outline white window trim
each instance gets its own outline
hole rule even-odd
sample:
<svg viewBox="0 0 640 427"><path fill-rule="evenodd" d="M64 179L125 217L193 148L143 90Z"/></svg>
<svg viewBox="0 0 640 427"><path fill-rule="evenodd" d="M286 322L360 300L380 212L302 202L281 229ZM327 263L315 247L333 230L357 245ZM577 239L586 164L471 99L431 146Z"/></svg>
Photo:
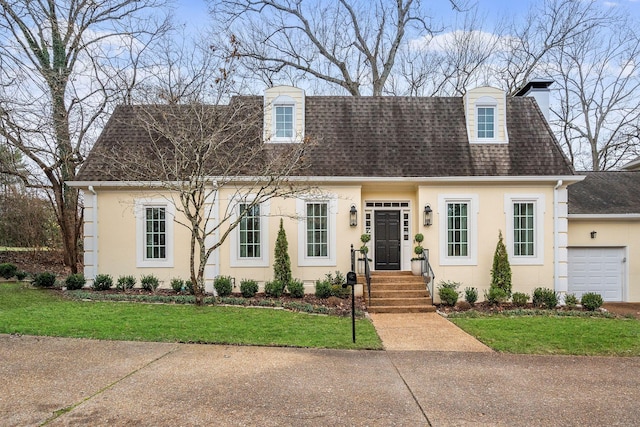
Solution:
<svg viewBox="0 0 640 427"><path fill-rule="evenodd" d="M269 253L269 226L270 200L260 202L260 250L261 256L254 258L243 258L239 256L240 230L240 223L230 235L230 267L268 267L270 262ZM238 219L239 211L239 205L242 203L250 203L255 200L255 196L251 196L242 199L236 198L231 198L229 202L234 205L230 220L233 222Z"/></svg>
<svg viewBox="0 0 640 427"><path fill-rule="evenodd" d="M135 199L136 233L136 266L140 268L174 268L174 229L175 207L169 200L160 198L161 199ZM146 259L145 255L146 249L146 236L145 209L149 207L161 207L165 208L165 214L166 228L165 232L166 238L166 259Z"/></svg>
<svg viewBox="0 0 640 427"><path fill-rule="evenodd" d="M544 226L545 198L544 194L505 194L504 199L504 209L507 221L507 228L505 240L510 262L513 265L544 265ZM513 251L514 240L513 235L514 228L513 207L514 203L534 203L535 226L534 237L534 256L514 256Z"/></svg>
<svg viewBox="0 0 640 427"><path fill-rule="evenodd" d="M478 265L478 212L479 206L477 194L444 194L438 196L438 207L440 235L440 265ZM448 236L447 229L448 216L447 207L447 203L459 203L464 202L469 204L468 215L468 255L465 257L456 257L448 256L447 243Z"/></svg>
<svg viewBox="0 0 640 427"><path fill-rule="evenodd" d="M297 120L297 103L292 97L285 95L281 95L272 100L271 111L271 137L268 142L279 143L291 143L296 142L297 138L296 126ZM276 137L276 107L280 107L282 106L288 106L292 107L292 137Z"/></svg>
<svg viewBox="0 0 640 427"><path fill-rule="evenodd" d="M488 96L484 96L476 100L474 107L475 117L475 123L473 131L476 142L488 142L493 143L498 141L498 134L499 130L498 125L498 103L496 99L492 97ZM493 119L493 126L494 134L492 138L482 137L482 139L479 135L479 131L478 127L479 123L479 115L478 110L481 108L491 108L494 110Z"/></svg>
<svg viewBox="0 0 640 427"><path fill-rule="evenodd" d="M325 197L319 198L312 197L296 199L296 213L298 217L298 266L319 266L334 267L337 265L336 260L336 229L337 205L337 200L335 197L327 198L325 194ZM328 204L328 257L311 257L307 256L307 238L306 203L324 203Z"/></svg>

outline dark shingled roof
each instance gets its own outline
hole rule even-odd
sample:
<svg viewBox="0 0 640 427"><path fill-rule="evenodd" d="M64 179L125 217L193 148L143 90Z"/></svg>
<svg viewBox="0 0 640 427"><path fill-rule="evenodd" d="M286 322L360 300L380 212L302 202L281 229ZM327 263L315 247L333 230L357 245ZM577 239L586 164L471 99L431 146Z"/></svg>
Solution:
<svg viewBox="0 0 640 427"><path fill-rule="evenodd" d="M583 181L568 186L569 204L569 214L640 214L640 171L627 172L613 171L595 172L588 173Z"/></svg>
<svg viewBox="0 0 640 427"><path fill-rule="evenodd" d="M507 124L509 144L469 144L466 127L463 100L459 97L426 98L404 97L320 97L310 96L305 98L305 137L311 142L305 150L304 157L306 163L301 174L309 176L414 177L483 176L552 176L573 174L572 168L559 146L533 98L519 97L507 99ZM117 107L92 151L111 152L138 149L148 143L148 133L138 127L132 117L132 107ZM108 157L91 153L76 178L80 181L127 180L127 173L115 173ZM240 97L231 102L247 102L262 107L263 97ZM262 114L257 114L253 120L260 121L253 128L256 134L250 139L261 140ZM276 151L280 144L266 144ZM148 180L153 181L154 177L149 175Z"/></svg>

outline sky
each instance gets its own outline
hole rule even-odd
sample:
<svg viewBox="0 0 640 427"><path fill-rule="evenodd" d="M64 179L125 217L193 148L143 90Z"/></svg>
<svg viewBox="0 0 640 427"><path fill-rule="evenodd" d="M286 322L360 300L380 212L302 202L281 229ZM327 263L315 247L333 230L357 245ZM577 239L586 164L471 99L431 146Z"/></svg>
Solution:
<svg viewBox="0 0 640 427"><path fill-rule="evenodd" d="M466 0L470 5L477 4L482 12L484 12L486 19L491 19L514 14L525 14L531 4L539 3L539 0ZM206 27L208 22L211 18L208 13L206 0L174 0L176 9L174 15L177 22L185 23L189 26L202 27ZM449 0L423 0L429 9L433 11L433 17L448 20L453 16ZM620 7L627 8L631 15L640 19L640 0L596 0L601 4L608 7ZM575 0L578 1L587 1L585 0Z"/></svg>

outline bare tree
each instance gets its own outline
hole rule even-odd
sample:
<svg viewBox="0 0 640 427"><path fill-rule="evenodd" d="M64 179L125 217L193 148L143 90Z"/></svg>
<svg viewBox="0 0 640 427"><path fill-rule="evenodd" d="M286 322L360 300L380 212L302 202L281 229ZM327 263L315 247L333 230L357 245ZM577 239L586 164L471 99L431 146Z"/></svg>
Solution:
<svg viewBox="0 0 640 427"><path fill-rule="evenodd" d="M616 168L640 154L638 142L638 129L640 125L640 106L637 101L640 94L640 34L627 18L619 15L611 24L592 28L575 37L555 52L553 56L551 75L560 85L558 106L552 109L554 121L559 129L560 140L573 163L579 169L596 171Z"/></svg>
<svg viewBox="0 0 640 427"><path fill-rule="evenodd" d="M22 153L31 166L21 178L30 185L47 189L61 230L66 264L73 272L77 272L78 246L82 223L82 214L79 208L78 191L67 186L66 182L73 179L104 117L104 112L122 88L119 79L130 64L128 55L123 55L123 47L130 43L140 49L156 37L164 27L164 20L156 21L153 14L164 0L46 0L40 1L0 0L0 56L2 60L0 94L0 138Z"/></svg>
<svg viewBox="0 0 640 427"><path fill-rule="evenodd" d="M375 96L381 95L395 64L397 53L408 31L416 31L420 34L427 34L431 32L429 21L420 0L331 1L267 0L224 0L211 2L214 16L226 25L231 22L230 28L239 41L238 53L250 69L272 81L276 73L290 70L340 87L352 96L359 96L367 92ZM461 1L450 0L452 7L459 8Z"/></svg>

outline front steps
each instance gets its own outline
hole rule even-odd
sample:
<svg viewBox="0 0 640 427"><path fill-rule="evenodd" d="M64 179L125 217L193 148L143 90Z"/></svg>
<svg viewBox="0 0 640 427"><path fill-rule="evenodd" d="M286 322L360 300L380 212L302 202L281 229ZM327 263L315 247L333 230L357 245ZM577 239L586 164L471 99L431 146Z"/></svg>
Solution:
<svg viewBox="0 0 640 427"><path fill-rule="evenodd" d="M368 311L371 313L404 313L427 312L433 312L437 309L431 304L431 297L421 276L413 276L410 272L394 271L392 272L372 272L371 279L371 301L368 305ZM366 302L368 299L366 281L363 277L359 282L364 283L364 295Z"/></svg>

